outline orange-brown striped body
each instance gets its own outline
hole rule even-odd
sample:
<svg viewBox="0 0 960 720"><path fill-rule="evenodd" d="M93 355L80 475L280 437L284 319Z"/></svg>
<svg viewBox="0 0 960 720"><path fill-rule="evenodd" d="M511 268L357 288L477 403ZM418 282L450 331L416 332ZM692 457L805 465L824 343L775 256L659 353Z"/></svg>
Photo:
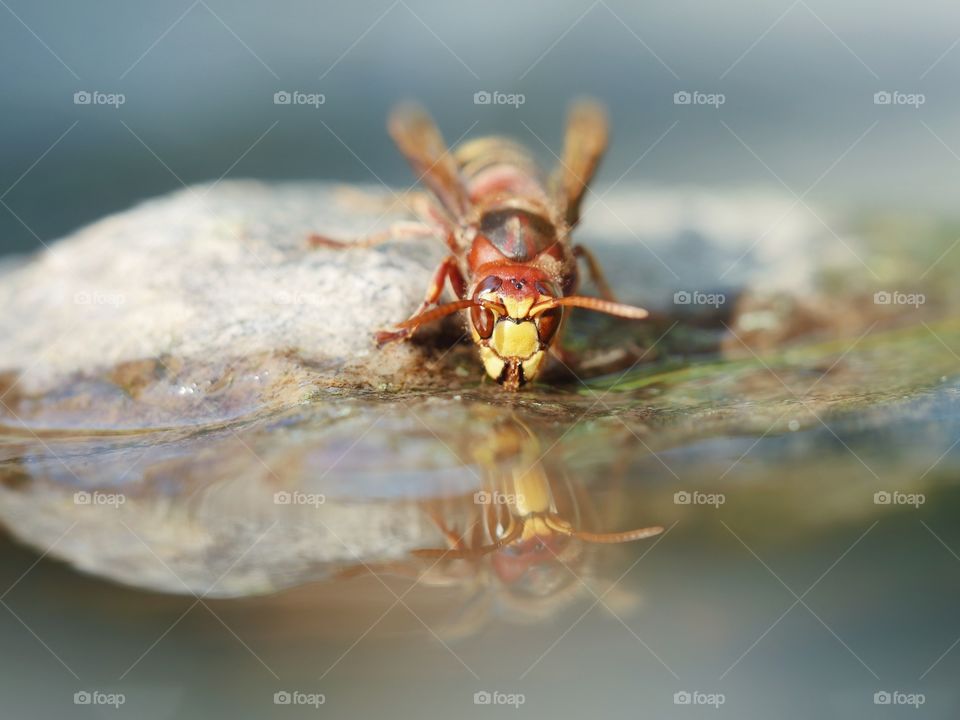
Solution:
<svg viewBox="0 0 960 720"><path fill-rule="evenodd" d="M568 239L569 229L549 195L543 173L523 147L507 139L492 137L478 139L462 147L455 153L472 205L471 219L476 234L465 239L470 243L467 271L475 275L485 264L506 262L530 264L552 275L563 272L575 278L576 267ZM565 286L571 287L575 279L566 279Z"/></svg>
<svg viewBox="0 0 960 720"><path fill-rule="evenodd" d="M472 205L467 225L457 242L463 255L459 258L460 270L467 283L467 296L493 299L508 309L507 316L494 318L488 309L473 308L469 311L474 339L480 347L481 358L489 375L509 388L515 389L532 379L542 367L547 349L556 338L561 324L562 312L559 308L537 317L528 316L529 310L541 297L569 295L577 286L577 268L568 237L569 228L550 199L543 174L525 149L509 140L494 137L475 140L459 149L455 156Z"/></svg>

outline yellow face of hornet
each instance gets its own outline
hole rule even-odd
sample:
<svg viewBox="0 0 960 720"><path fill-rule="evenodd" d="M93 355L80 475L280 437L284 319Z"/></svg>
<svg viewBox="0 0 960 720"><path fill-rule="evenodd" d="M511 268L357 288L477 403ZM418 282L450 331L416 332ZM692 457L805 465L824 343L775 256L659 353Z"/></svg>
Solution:
<svg viewBox="0 0 960 720"><path fill-rule="evenodd" d="M555 297L548 283L535 282L522 278L505 278L490 276L477 286L474 297L490 304L470 308L470 326L472 335L479 348L480 356L488 375L508 389L515 390L536 377L544 365L547 351L556 336L562 317L562 309L557 307L538 312L538 302Z"/></svg>

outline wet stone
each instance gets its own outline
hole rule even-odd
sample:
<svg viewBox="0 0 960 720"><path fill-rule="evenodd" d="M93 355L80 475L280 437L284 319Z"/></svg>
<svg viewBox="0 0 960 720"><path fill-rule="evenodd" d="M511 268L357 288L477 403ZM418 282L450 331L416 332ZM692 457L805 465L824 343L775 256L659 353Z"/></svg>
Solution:
<svg viewBox="0 0 960 720"><path fill-rule="evenodd" d="M775 197L618 187L589 213L576 238L595 249L621 299L653 309L653 321L634 324L575 313L567 345L582 354L587 371L573 378L559 373L515 396L482 381L483 371L456 318L418 334L417 342L376 349L372 335L413 312L445 250L442 243L408 241L371 249L310 249L306 240L313 231L349 240L407 218L401 203L384 190L346 189L319 183L269 184L237 181L201 186L153 200L80 229L34 257L0 266L0 520L16 538L93 575L162 592L246 596L380 566L416 575L411 552L445 546L439 519L462 530L479 519L474 494L516 478L538 477L581 497L575 516L597 531L669 523L679 510L671 500L677 482L730 493L740 486L777 482L802 494L880 464L920 487L953 470L950 457L926 474L951 429L933 419L957 416L956 359L945 347L960 347L960 325L931 303L923 308L878 308L849 268L853 262L819 224L794 218L777 225L791 201ZM909 433L919 422L933 425L907 452L889 459L892 429ZM831 518L859 516L864 505L836 503ZM826 272L841 273L845 290L828 290ZM711 307L692 300L701 296L724 299Z"/></svg>

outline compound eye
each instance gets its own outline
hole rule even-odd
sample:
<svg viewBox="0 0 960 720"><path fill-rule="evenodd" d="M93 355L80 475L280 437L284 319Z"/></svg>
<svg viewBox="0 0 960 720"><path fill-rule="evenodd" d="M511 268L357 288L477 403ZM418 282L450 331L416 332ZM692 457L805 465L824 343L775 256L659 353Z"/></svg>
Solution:
<svg viewBox="0 0 960 720"><path fill-rule="evenodd" d="M559 296L553 283L542 281L538 281L535 286L537 290L542 296L556 297Z"/></svg>
<svg viewBox="0 0 960 720"><path fill-rule="evenodd" d="M557 307L543 312L539 317L537 324L540 342L546 345L550 344L558 331L562 317L562 308ZM536 288L542 297L556 298L560 296L554 283L545 281L537 281Z"/></svg>
<svg viewBox="0 0 960 720"><path fill-rule="evenodd" d="M492 311L484 307L476 306L471 309L471 320L474 328L482 339L489 339L492 333L495 322L495 317ZM474 294L475 300L485 293L494 292L502 286L502 278L495 276L487 276L476 288Z"/></svg>
<svg viewBox="0 0 960 720"><path fill-rule="evenodd" d="M471 320L474 328L480 337L487 340L491 337L495 321L494 315L492 311L484 307L475 306L471 308Z"/></svg>
<svg viewBox="0 0 960 720"><path fill-rule="evenodd" d="M556 307L542 313L539 317L538 322L538 333L541 343L548 345L551 343L559 328L562 317L562 308Z"/></svg>
<svg viewBox="0 0 960 720"><path fill-rule="evenodd" d="M477 286L474 295L475 298L486 292L497 291L502 285L503 279L497 276L488 276Z"/></svg>

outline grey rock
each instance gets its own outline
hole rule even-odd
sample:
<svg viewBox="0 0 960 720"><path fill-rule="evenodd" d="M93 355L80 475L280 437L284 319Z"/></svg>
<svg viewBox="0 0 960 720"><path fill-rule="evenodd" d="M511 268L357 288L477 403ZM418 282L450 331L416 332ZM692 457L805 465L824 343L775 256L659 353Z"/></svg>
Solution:
<svg viewBox="0 0 960 720"><path fill-rule="evenodd" d="M396 381L417 362L416 352L401 344L377 352L372 339L375 331L405 318L425 291L430 264L439 256L439 244L393 245L378 251L308 249L308 234L318 231L349 238L383 228L399 217L388 198L375 198L365 204L343 199L335 189L321 184L271 186L256 182L231 182L192 188L138 206L85 227L23 265L4 272L0 288L0 373L15 374L16 393L43 397L79 378L98 378L122 368L119 385L130 385L180 420L197 415L202 419L251 411L257 405L285 405L306 397L317 384ZM139 425L137 407L120 408L103 397L75 422ZM214 391L225 377L232 377L232 405ZM145 423L156 422L156 413L146 413Z"/></svg>

